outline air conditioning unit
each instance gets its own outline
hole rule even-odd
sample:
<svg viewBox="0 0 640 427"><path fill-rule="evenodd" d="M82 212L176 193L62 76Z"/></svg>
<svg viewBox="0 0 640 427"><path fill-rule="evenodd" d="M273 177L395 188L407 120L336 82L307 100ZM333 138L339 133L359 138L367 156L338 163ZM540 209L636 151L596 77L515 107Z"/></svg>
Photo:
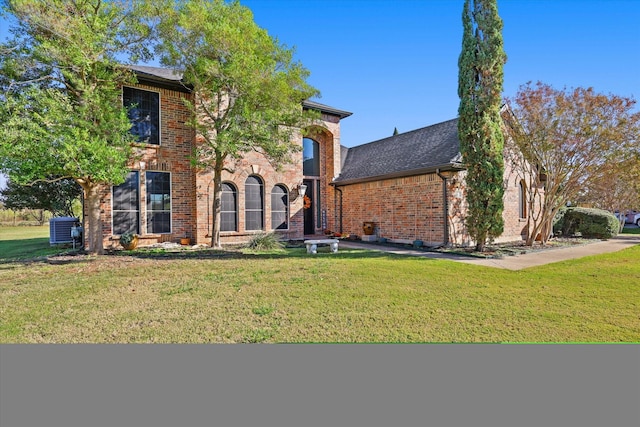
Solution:
<svg viewBox="0 0 640 427"><path fill-rule="evenodd" d="M67 243L73 243L73 240L71 232L72 227L80 220L74 217L56 217L50 219L50 245L62 244Z"/></svg>

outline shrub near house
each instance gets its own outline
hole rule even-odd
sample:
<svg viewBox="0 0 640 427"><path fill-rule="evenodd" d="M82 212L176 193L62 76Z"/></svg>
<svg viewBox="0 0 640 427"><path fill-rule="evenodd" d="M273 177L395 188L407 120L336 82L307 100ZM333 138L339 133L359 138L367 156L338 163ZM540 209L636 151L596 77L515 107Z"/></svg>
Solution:
<svg viewBox="0 0 640 427"><path fill-rule="evenodd" d="M556 232L560 232L564 235L575 235L579 233L582 237L607 239L617 235L619 230L619 221L614 215L607 211L599 209L572 207L565 210L556 223L554 228Z"/></svg>

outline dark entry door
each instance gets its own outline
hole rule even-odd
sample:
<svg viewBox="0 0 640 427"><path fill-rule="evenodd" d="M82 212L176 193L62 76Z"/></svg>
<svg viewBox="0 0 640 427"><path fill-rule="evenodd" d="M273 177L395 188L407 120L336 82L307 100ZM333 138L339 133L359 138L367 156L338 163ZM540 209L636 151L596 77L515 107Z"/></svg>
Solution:
<svg viewBox="0 0 640 427"><path fill-rule="evenodd" d="M304 184L306 185L306 189L305 196L308 197L311 202L311 206L304 209L304 235L311 235L315 233L314 211L315 209L314 196L313 198L314 193L313 189L314 185L314 181L310 180L304 180Z"/></svg>

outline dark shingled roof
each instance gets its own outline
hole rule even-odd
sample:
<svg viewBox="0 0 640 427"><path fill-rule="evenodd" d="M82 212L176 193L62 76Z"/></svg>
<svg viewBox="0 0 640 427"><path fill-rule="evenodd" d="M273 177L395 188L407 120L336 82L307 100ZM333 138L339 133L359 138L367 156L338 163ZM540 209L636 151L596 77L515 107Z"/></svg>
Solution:
<svg viewBox="0 0 640 427"><path fill-rule="evenodd" d="M434 172L438 170L462 169L457 127L458 119L454 119L359 146L349 148L343 162L341 174L333 181L338 185L370 181L387 178L415 175Z"/></svg>
<svg viewBox="0 0 640 427"><path fill-rule="evenodd" d="M183 74L174 70L165 68L136 65L130 65L127 67L135 72L139 81L144 82L152 83L162 87L167 87L184 91L188 91L190 87L182 82ZM352 113L334 108L314 101L305 100L302 107L319 111L326 114L337 116L342 119L352 115Z"/></svg>

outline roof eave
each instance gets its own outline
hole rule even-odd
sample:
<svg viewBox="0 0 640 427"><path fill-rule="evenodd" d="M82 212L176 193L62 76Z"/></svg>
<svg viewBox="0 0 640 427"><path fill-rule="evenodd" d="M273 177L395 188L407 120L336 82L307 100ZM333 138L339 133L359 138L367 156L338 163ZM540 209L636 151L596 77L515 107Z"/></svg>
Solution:
<svg viewBox="0 0 640 427"><path fill-rule="evenodd" d="M328 106L311 101L305 100L303 103L303 108L311 110L314 110L331 115L337 116L341 119L351 116L353 113L347 111L341 110Z"/></svg>
<svg viewBox="0 0 640 427"><path fill-rule="evenodd" d="M180 80L174 80L166 79L150 74L137 71L133 71L135 72L138 83L147 84L156 87L178 91L188 93L192 91L192 87L190 85L186 85Z"/></svg>
<svg viewBox="0 0 640 427"><path fill-rule="evenodd" d="M437 165L425 168L416 169L403 171L380 175L365 177L342 180L338 179L331 182L330 185L336 186L336 187L382 180L414 176L446 171L458 171L465 170L464 166L459 163L446 163L448 164Z"/></svg>

